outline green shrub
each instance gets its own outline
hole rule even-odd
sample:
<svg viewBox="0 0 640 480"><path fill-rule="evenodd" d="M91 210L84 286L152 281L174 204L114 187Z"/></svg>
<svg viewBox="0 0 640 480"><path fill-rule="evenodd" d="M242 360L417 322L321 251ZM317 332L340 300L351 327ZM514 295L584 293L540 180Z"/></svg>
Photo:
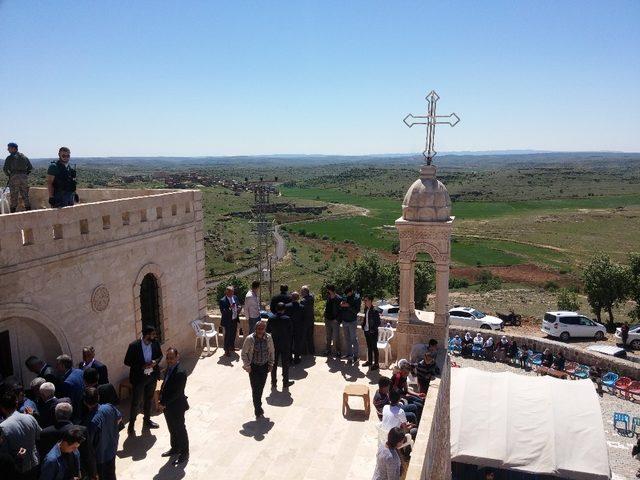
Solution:
<svg viewBox="0 0 640 480"><path fill-rule="evenodd" d="M470 285L469 281L465 278L453 278L453 277L449 279L449 288L452 289L465 288L469 286Z"/></svg>
<svg viewBox="0 0 640 480"><path fill-rule="evenodd" d="M579 310L580 306L577 293L570 290L566 288L560 288L557 293L557 306L559 310L575 311Z"/></svg>

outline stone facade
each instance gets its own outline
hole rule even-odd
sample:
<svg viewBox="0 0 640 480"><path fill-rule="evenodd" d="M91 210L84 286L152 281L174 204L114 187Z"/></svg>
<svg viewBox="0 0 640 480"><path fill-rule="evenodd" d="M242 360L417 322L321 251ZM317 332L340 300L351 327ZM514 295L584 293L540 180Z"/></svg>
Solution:
<svg viewBox="0 0 640 480"><path fill-rule="evenodd" d="M192 345L194 335L189 322L206 317L206 295L201 192L192 190L150 190L80 189L79 194L83 203L70 208L37 210L0 216L0 333L9 332L13 372L27 383L34 376L24 368L24 359L33 354L51 362L62 352L71 354L75 362L81 361L81 347L94 344L99 359L109 366L111 381L116 382L125 377L128 371L122 362L128 343L139 336L142 324L141 285L145 276L152 275L157 308L143 313L157 320L166 346L172 345L182 351ZM41 206L46 196L45 189L31 188L34 206Z"/></svg>

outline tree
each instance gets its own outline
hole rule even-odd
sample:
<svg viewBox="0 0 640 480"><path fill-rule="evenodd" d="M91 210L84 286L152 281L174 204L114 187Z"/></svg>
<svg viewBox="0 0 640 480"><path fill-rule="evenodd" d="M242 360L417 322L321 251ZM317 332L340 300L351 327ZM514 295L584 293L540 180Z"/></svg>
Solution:
<svg viewBox="0 0 640 480"><path fill-rule="evenodd" d="M369 294L375 297L383 297L387 289L388 278L387 271L387 267L381 263L378 256L372 253L367 253L362 257L350 263L338 267L329 277L323 286L321 295L326 296L326 285L331 284L335 285L338 293L344 292L345 288L351 286L358 292L362 294Z"/></svg>
<svg viewBox="0 0 640 480"><path fill-rule="evenodd" d="M249 290L249 286L247 282L244 278L238 277L235 275L231 275L231 276L223 280L217 285L216 290L216 297L218 300L224 296L226 287L230 285L234 287L236 297L237 296L239 304L243 304L245 299L246 294Z"/></svg>
<svg viewBox="0 0 640 480"><path fill-rule="evenodd" d="M574 311L579 310L580 305L577 293L566 288L562 288L558 290L557 297L557 307L559 310Z"/></svg>
<svg viewBox="0 0 640 480"><path fill-rule="evenodd" d="M422 262L415 262L414 290L414 295L415 307L420 310L424 309L427 301L428 294L434 291L435 281L435 270L432 263ZM396 263L389 266L387 272L389 292L398 297L400 284L399 275L399 265Z"/></svg>
<svg viewBox="0 0 640 480"><path fill-rule="evenodd" d="M608 255L604 254L597 254L586 267L583 273L585 287L585 291L590 306L598 321L601 322L601 315L603 310L607 312L609 317L608 321L609 327L613 328L614 323L613 308L625 300L629 293L629 279L630 281L629 269L612 262Z"/></svg>
<svg viewBox="0 0 640 480"><path fill-rule="evenodd" d="M636 305L629 313L630 317L637 322L640 322L640 253L631 253L629 256L629 266L628 270L629 276L629 293L628 298L634 301Z"/></svg>

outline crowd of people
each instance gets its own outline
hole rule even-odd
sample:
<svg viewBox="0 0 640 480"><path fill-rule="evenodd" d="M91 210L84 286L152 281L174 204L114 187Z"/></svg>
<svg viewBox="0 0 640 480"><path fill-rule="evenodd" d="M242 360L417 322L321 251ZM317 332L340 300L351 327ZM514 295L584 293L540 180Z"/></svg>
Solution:
<svg viewBox="0 0 640 480"><path fill-rule="evenodd" d="M82 349L82 361L75 365L68 354L59 355L53 367L38 357L31 356L25 360L25 367L36 376L26 389L15 377L4 378L0 383L0 477L4 479L37 480L116 480L115 462L120 432L124 427L123 418L119 408L120 400L115 388L109 381L108 367L97 359L94 347L88 345ZM145 326L141 338L129 344L123 363L130 368L131 399L128 434L135 435L135 421L139 411L143 412L143 429L158 428L158 424L151 420L152 404L160 374L159 364L163 357L154 327ZM184 392L187 375L180 363L178 351L174 348L168 348L165 353L167 367L164 373L157 408L165 417L170 435L171 448L162 456L177 456L173 463L177 465L187 462L189 446L183 413L189 408Z"/></svg>
<svg viewBox="0 0 640 480"><path fill-rule="evenodd" d="M46 175L46 184L48 195L48 203L53 208L60 208L73 205L79 201L76 191L76 170L70 166L71 150L67 147L60 147L58 153L58 160L49 165ZM33 169L30 159L20 152L17 143L11 142L6 146L9 154L6 158L3 167L3 171L8 178L7 186L10 192L9 203L10 213L16 213L20 197L22 200L25 211L31 210L32 206L29 194L29 176Z"/></svg>

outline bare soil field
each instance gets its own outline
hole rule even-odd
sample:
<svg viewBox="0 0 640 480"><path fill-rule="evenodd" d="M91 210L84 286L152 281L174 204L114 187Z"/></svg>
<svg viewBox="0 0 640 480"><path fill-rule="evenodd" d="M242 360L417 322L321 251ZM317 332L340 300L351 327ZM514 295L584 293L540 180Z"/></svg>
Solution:
<svg viewBox="0 0 640 480"><path fill-rule="evenodd" d="M569 279L565 276L533 264L519 264L521 265L485 267L467 267L453 268L451 271L451 276L457 278L465 278L471 282L475 282L482 271L488 270L495 276L506 282L528 284L530 285L541 286L549 282L554 282L562 286L569 283Z"/></svg>

